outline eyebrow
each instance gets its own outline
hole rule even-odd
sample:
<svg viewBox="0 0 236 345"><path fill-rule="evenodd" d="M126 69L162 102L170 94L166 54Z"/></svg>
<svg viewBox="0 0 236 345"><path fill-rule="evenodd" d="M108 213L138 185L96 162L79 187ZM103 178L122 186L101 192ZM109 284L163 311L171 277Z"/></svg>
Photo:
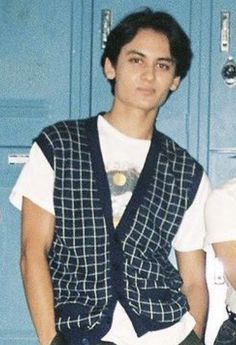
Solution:
<svg viewBox="0 0 236 345"><path fill-rule="evenodd" d="M175 64L176 62L174 58L168 57L160 57L156 59L158 60L157 61L169 62L170 63ZM146 56L145 54L139 51L134 49L135 50L129 50L127 53L127 55L130 55L135 54L145 58Z"/></svg>

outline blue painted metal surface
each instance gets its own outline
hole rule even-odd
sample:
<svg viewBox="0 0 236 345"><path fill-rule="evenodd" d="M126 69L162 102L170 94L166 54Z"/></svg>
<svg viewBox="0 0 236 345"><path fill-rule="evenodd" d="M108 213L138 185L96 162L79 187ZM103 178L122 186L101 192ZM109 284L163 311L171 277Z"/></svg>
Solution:
<svg viewBox="0 0 236 345"><path fill-rule="evenodd" d="M0 226L0 345L14 345L37 344L36 337L28 313L19 272L20 228L19 213L8 203L8 196L22 167L20 164L8 165L8 155L27 153L33 137L38 134L41 128L52 122L67 118L87 117L100 111L109 109L112 100L109 85L104 78L100 65L101 47L101 9L111 9L113 24L130 11L146 6L171 13L178 19L191 37L194 54L190 75L185 79L177 92L173 94L158 116L157 127L174 138L200 160L209 173L215 185L235 175L236 169L235 131L236 127L235 105L236 101L236 87L230 88L225 85L221 76L221 69L228 55L219 51L220 23L220 11L229 10L231 14L231 22L232 38L236 36L236 2L227 0L162 0L158 1L150 0L73 0L48 1L26 0L0 0L0 74ZM236 60L236 42L231 41L231 54Z"/></svg>
<svg viewBox="0 0 236 345"><path fill-rule="evenodd" d="M73 15L77 14L76 21L81 22L83 2L77 2L76 7L73 1L63 0L58 1L16 0L9 1L4 0L0 2L0 39L1 43L0 60L0 119L1 123L0 128L0 290L0 345L20 344L38 344L26 304L19 269L20 243L20 213L10 205L8 200L9 194L22 167L22 164L9 165L8 159L10 155L28 153L33 137L37 135L42 128L48 124L62 119L71 117L74 112L71 89L75 84L80 85L79 76L76 74L77 84L73 78L74 57L79 65L81 51L80 46L82 38L76 42L76 51L73 50L75 46L74 38L74 19Z"/></svg>
<svg viewBox="0 0 236 345"><path fill-rule="evenodd" d="M230 87L225 84L221 75L222 68L228 57L231 56L236 60L236 42L235 38L236 34L236 1L224 0L219 1L214 0L212 6L212 32L211 51L210 90L209 95L210 103L210 107L209 111L210 115L209 119L210 123L209 130L209 172L212 178L213 185L217 185L224 182L229 178L236 176L236 86ZM228 53L220 51L220 28L221 12L224 11L230 11L230 49Z"/></svg>

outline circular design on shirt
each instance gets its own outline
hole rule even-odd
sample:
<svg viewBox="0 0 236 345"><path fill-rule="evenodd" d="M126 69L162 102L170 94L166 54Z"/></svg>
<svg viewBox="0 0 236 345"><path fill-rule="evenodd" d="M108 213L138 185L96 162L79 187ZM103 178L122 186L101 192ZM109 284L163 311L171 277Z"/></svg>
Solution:
<svg viewBox="0 0 236 345"><path fill-rule="evenodd" d="M124 186L126 183L127 179L124 173L119 172L115 172L113 175L112 179L114 184L114 185L119 186Z"/></svg>

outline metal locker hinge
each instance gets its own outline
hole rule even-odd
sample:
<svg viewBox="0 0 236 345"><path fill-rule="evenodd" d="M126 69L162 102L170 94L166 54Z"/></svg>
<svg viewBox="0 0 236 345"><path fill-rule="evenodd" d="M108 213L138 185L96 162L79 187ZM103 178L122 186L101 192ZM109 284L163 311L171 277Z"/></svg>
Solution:
<svg viewBox="0 0 236 345"><path fill-rule="evenodd" d="M103 50L106 46L108 36L111 30L111 20L112 22L111 14L111 10L107 9L103 9L102 11L101 18L101 47Z"/></svg>

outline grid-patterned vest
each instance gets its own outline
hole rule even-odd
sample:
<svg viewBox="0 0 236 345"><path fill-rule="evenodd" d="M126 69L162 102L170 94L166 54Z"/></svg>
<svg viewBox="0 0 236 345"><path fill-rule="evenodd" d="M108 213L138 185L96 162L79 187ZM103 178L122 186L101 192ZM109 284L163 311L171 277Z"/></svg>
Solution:
<svg viewBox="0 0 236 345"><path fill-rule="evenodd" d="M177 232L185 212L191 204L197 191L203 172L202 167L183 149L165 135L155 130L145 164L130 201L116 229L113 228L110 192L99 143L97 128L97 116L86 120L77 120L60 122L45 129L36 140L53 168L55 173L54 203L55 211L55 234L49 254L49 262L54 290L57 327L65 334L72 344L94 344L105 335L111 324L112 315L117 299L123 305L133 324L138 336L148 331L161 329L172 325L179 320L188 308L186 299L180 291L182 282L178 272L169 261L172 240Z"/></svg>

